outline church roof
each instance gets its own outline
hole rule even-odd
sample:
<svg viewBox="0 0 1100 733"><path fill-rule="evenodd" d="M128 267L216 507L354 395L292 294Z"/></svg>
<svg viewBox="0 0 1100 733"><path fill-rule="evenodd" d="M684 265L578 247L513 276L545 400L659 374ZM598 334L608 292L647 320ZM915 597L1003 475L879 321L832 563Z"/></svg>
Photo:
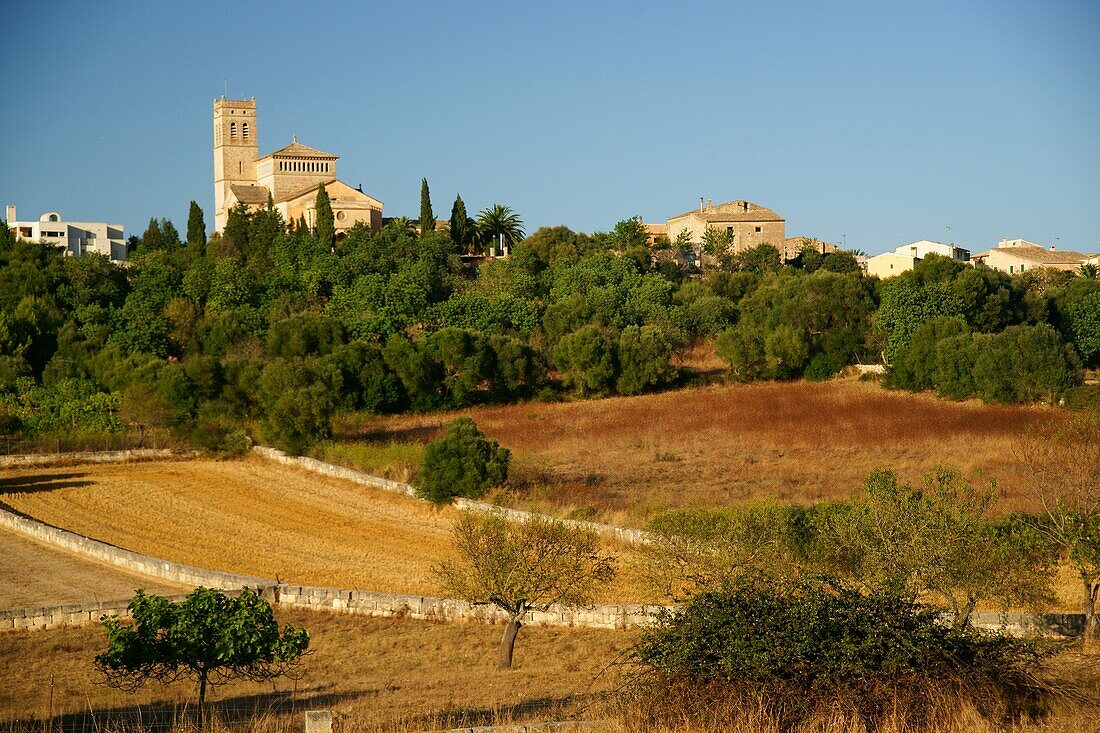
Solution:
<svg viewBox="0 0 1100 733"><path fill-rule="evenodd" d="M322 182L317 182L309 184L305 187L282 196L276 201L279 203L290 201L301 197L317 190L320 186ZM375 201L379 201L378 200L362 191L351 187L337 179L332 179L323 183L327 186L331 186L338 183L345 186L356 194L360 195ZM343 195L337 196L330 192L330 195L334 201L344 197Z"/></svg>
<svg viewBox="0 0 1100 733"><path fill-rule="evenodd" d="M677 219L689 216L694 216L706 222L720 222L743 221L747 222L784 221L782 217L772 210L744 200L736 200L721 204L708 206L702 210L694 209L672 217L669 220Z"/></svg>
<svg viewBox="0 0 1100 733"><path fill-rule="evenodd" d="M238 202L246 204L257 204L262 205L266 204L268 200L269 192L267 188L263 186L238 184L234 184L229 187Z"/></svg>
<svg viewBox="0 0 1100 733"><path fill-rule="evenodd" d="M324 152L299 143L295 139L292 143L263 157L262 159L276 157L326 158L336 160L339 156Z"/></svg>

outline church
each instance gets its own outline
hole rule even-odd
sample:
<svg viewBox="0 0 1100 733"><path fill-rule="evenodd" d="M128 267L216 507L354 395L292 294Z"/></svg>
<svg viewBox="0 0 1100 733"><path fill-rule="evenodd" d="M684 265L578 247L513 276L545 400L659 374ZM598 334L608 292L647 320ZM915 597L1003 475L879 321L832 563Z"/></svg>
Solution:
<svg viewBox="0 0 1100 733"><path fill-rule="evenodd" d="M255 98L248 100L215 99L213 109L214 137L215 231L224 231L230 209L242 203L253 211L266 205L270 196L285 221L297 221L303 217L311 229L315 224L315 202L318 188L323 183L330 199L337 237L360 221L377 231L382 225L382 202L337 179L336 164L339 156L324 152L299 143L295 135L290 144L262 157L258 155L257 115Z"/></svg>

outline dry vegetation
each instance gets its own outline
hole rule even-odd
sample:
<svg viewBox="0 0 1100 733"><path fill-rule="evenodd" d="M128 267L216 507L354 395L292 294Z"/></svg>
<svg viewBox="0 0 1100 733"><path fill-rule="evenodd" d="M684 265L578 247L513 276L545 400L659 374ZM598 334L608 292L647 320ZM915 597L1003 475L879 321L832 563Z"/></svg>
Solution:
<svg viewBox="0 0 1100 733"><path fill-rule="evenodd" d="M166 594L186 592L191 589L160 581L151 581L143 576L127 572L110 565L104 564L4 530L0 534L0 600L0 609L58 605L85 602L92 600L114 600L132 597L135 588L144 587L151 592Z"/></svg>
<svg viewBox="0 0 1100 733"><path fill-rule="evenodd" d="M436 593L432 565L451 556L451 528L459 512L449 507L439 508L410 498L250 457L239 461L208 460L86 466L0 472L0 501L37 519L115 545L168 560L210 568L239 572L299 584L418 594ZM623 602L646 600L630 567L618 582L603 592L600 601ZM614 548L630 566L631 553L623 548Z"/></svg>
<svg viewBox="0 0 1100 733"><path fill-rule="evenodd" d="M304 626L310 631L313 653L306 657L300 680L281 679L272 684L236 683L217 688L209 698L221 716L233 718L255 716L294 705L297 710L328 708L349 718L346 730L373 730L376 725L406 720L412 729L484 724L495 719L558 719L581 714L594 693L608 689L608 678L598 676L636 638L631 631L525 628L517 645L516 666L512 671L496 671L494 664L501 627L468 623L446 624L398 619L373 619L299 610L279 610L280 622ZM98 627L0 634L0 728L6 720L47 717L52 689L54 710L76 723L91 708L101 718L137 710L166 719L196 697L193 683L179 682L166 687L153 682L133 694L98 685L92 657L104 648L104 634Z"/></svg>
<svg viewBox="0 0 1100 733"><path fill-rule="evenodd" d="M425 441L440 434L441 426L459 414L470 414L485 433L513 451L511 478L502 500L515 505L638 526L654 513L670 507L727 504L765 496L805 502L851 495L873 467L892 466L904 479L917 481L939 463L998 481L1001 511L1031 508L1022 470L1012 451L1015 442L1026 426L1062 415L1052 409L950 402L929 396L882 390L877 384L845 379L828 382L725 384L636 397L553 404L535 403L479 408L459 413L402 416L342 425L340 438L386 444L394 440Z"/></svg>

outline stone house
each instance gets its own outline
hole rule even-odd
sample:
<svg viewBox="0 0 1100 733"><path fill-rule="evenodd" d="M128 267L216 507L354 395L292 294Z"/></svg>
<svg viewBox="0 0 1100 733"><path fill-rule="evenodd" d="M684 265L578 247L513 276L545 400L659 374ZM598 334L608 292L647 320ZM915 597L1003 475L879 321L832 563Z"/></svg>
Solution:
<svg viewBox="0 0 1100 733"><path fill-rule="evenodd" d="M736 200L717 205L708 201L705 206L701 198L699 208L672 217L667 220L667 238L674 243L683 231L688 231L692 243L701 243L708 228L713 227L726 232L731 236L733 253L737 253L751 249L761 244L770 244L782 252L786 240L784 219L772 210L746 200Z"/></svg>

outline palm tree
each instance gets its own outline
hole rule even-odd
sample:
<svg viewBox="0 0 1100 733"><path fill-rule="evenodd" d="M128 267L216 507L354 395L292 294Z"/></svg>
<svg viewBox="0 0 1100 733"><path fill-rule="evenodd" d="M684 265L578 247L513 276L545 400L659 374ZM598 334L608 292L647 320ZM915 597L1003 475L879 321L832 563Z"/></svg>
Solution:
<svg viewBox="0 0 1100 733"><path fill-rule="evenodd" d="M510 248L517 242L523 239L525 235L520 217L509 207L497 204L480 212L477 221L477 234L480 244L486 248L494 247L503 240L506 246Z"/></svg>
<svg viewBox="0 0 1100 733"><path fill-rule="evenodd" d="M392 228L396 231L407 235L414 236L416 223L408 217L404 216L399 216L391 220L387 225L387 227Z"/></svg>
<svg viewBox="0 0 1100 733"><path fill-rule="evenodd" d="M1080 265L1078 274L1085 278L1092 279L1096 279L1100 278L1100 267L1090 262L1087 262Z"/></svg>

